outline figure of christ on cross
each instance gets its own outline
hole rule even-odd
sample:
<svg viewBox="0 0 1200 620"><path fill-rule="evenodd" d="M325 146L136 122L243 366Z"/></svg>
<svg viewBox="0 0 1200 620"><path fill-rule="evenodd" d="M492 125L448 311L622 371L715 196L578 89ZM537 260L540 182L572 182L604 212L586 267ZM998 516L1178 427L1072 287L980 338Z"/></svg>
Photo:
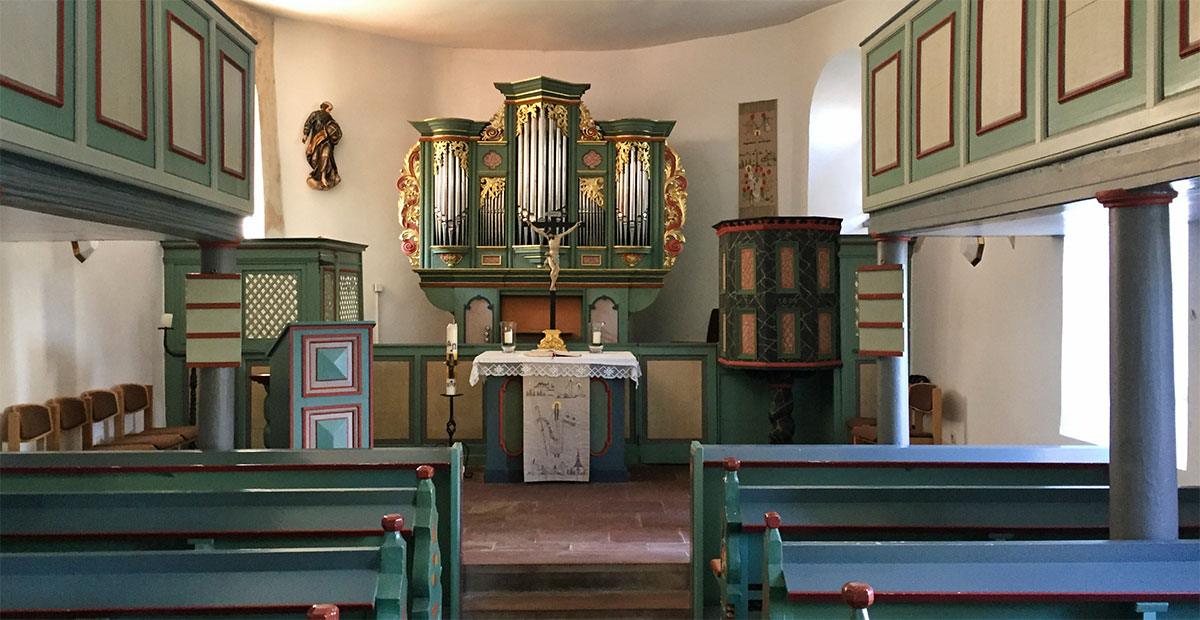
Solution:
<svg viewBox="0 0 1200 620"><path fill-rule="evenodd" d="M565 230L556 234L551 234L544 229L539 227L531 221L527 223L532 230L546 239L548 246L545 257L545 265L550 269L550 291L555 291L557 278L560 270L558 253L561 245L561 240L580 226L583 222L577 222ZM551 228L548 224L546 228Z"/></svg>

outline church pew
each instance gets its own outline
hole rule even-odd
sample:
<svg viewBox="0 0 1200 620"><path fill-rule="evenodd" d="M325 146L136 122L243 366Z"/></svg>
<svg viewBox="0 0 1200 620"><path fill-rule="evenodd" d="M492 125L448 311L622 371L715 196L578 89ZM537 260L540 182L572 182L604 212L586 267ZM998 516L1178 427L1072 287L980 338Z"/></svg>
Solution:
<svg viewBox="0 0 1200 620"><path fill-rule="evenodd" d="M874 615L891 619L1011 620L1020 618L1193 619L1200 615L1200 541L1100 541L910 542L783 542L778 531L779 516L771 513L765 517L767 531L763 537L763 571L766 587L763 618L793 620L850 617L840 592L847 582L867 583L873 590Z"/></svg>
<svg viewBox="0 0 1200 620"><path fill-rule="evenodd" d="M701 617L706 609L720 606L720 588L708 562L720 554L724 503L724 458L739 458L741 483L752 485L868 485L872 486L1100 485L1108 485L1108 449L1089 446L960 446L948 445L899 447L882 445L868 446L830 445L705 445L694 441L691 446L692 523L693 616Z"/></svg>
<svg viewBox="0 0 1200 620"><path fill-rule="evenodd" d="M461 534L461 445L446 448L377 448L369 450L259 450L205 453L190 451L147 453L36 453L5 455L0 460L0 507L6 506L6 493L23 500L15 505L28 509L39 495L45 498L82 493L142 493L144 498L163 491L154 512L173 502L195 503L195 491L243 493L242 502L253 502L249 497L271 489L295 504L314 493L343 489L365 503L378 519L380 495L418 486L418 466L432 465L433 505L425 507L437 525L425 536L413 535L413 557L431 557L441 568L441 576L430 583L430 574L423 574L413 593L419 598L423 588L429 590L446 616L458 616ZM0 519L0 548L27 551L46 544L65 544L74 549L109 550L146 548L175 549L192 544L225 548L244 546L378 545L378 535L364 535L361 530L372 527L360 516L349 518L345 512L329 506L301 509L314 518L336 517L337 526L304 526L292 518L277 517L239 535L239 528L251 523L247 519L223 518L220 529L197 519L179 522L180 529L171 533L172 523L164 521L157 532L137 527L137 538L119 530L99 531L115 525L111 520L96 523L95 536L72 535L74 525L59 529L57 536L2 535L9 527L6 519ZM408 510L386 499L389 513ZM259 533L275 528L276 532L264 536Z"/></svg>
<svg viewBox="0 0 1200 620"><path fill-rule="evenodd" d="M316 602L334 601L347 617L404 618L409 588L406 566L407 546L401 534L403 516L395 514L382 517L382 544L370 547L335 547L304 549L259 549L0 553L0 617L102 616L279 617L298 618ZM412 617L441 617L435 607Z"/></svg>
<svg viewBox="0 0 1200 620"><path fill-rule="evenodd" d="M719 559L710 565L717 580L722 608L733 610L734 617L746 617L761 588L761 536L765 526L754 518L772 510L781 516L780 532L784 540L833 541L870 540L936 540L957 541L999 539L1034 540L1107 539L1109 500L1107 486L782 486L748 486L739 484L737 462L726 462L724 523ZM1180 534L1195 538L1200 531L1200 487L1179 489Z"/></svg>

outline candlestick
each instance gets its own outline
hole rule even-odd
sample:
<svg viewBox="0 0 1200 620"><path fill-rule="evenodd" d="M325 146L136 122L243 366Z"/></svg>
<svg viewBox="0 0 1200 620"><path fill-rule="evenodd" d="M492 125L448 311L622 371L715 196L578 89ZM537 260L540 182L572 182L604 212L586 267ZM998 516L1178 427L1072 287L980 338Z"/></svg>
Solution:
<svg viewBox="0 0 1200 620"><path fill-rule="evenodd" d="M456 379L452 378L447 378L445 388L445 395L451 396L456 394Z"/></svg>

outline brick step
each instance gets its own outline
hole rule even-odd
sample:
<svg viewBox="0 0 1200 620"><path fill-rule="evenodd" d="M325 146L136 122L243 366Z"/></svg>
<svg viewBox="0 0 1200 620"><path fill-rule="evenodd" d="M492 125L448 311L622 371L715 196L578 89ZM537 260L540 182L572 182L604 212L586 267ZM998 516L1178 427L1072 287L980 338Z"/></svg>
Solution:
<svg viewBox="0 0 1200 620"><path fill-rule="evenodd" d="M520 564L498 565L464 565L463 570L463 592L476 594L491 593L511 594L548 592L569 593L603 591L637 592L642 591L687 591L690 587L690 565L685 563L621 564L587 563L583 564Z"/></svg>
<svg viewBox="0 0 1200 620"><path fill-rule="evenodd" d="M463 617L475 619L522 618L686 618L690 616L690 600L688 590L611 590L594 589L586 590L513 592L469 592L463 594Z"/></svg>

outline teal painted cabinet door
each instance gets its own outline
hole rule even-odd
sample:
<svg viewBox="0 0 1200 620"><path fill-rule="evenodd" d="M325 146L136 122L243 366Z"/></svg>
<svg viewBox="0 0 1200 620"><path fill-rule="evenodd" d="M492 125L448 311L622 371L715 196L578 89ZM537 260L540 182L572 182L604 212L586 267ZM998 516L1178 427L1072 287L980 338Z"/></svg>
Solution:
<svg viewBox="0 0 1200 620"><path fill-rule="evenodd" d="M0 2L0 116L15 122L67 140L75 138L75 44L76 6L73 0L52 0L39 2Z"/></svg>

